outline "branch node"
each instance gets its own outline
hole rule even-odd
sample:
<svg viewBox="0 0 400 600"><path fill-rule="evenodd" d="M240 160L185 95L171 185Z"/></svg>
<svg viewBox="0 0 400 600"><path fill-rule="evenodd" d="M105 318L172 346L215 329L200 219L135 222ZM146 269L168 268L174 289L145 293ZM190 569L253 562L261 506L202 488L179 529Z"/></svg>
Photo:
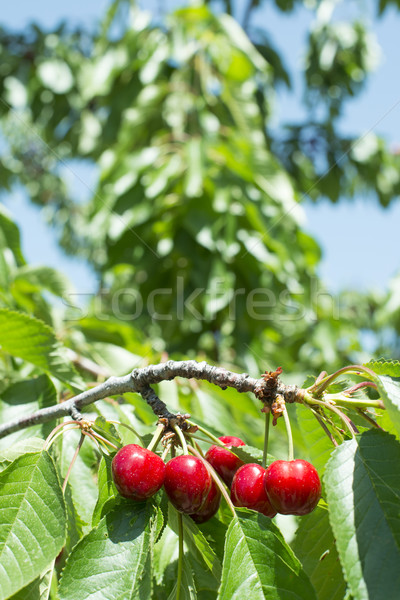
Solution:
<svg viewBox="0 0 400 600"><path fill-rule="evenodd" d="M83 417L81 413L74 404L71 404L68 411L72 419L76 421L82 421L83 419Z"/></svg>

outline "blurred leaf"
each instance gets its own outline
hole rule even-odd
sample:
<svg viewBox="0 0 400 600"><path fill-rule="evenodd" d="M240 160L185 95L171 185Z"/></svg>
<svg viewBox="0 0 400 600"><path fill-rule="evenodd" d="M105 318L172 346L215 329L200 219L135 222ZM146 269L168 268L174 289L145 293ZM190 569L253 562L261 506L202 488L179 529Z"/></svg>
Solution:
<svg viewBox="0 0 400 600"><path fill-rule="evenodd" d="M20 233L18 228L9 215L5 208L0 204L0 248L9 248L13 253L16 259L17 264L22 266L26 263L22 253L21 248Z"/></svg>
<svg viewBox="0 0 400 600"><path fill-rule="evenodd" d="M60 60L54 59L42 62L38 67L38 75L44 85L55 93L58 94L63 94L69 91L73 85L73 76L69 67L68 64Z"/></svg>
<svg viewBox="0 0 400 600"><path fill-rule="evenodd" d="M3 351L32 363L47 372L69 385L79 389L84 389L84 384L67 358L65 350L57 340L53 331L46 324L39 320L22 313L5 309L0 309L0 344Z"/></svg>

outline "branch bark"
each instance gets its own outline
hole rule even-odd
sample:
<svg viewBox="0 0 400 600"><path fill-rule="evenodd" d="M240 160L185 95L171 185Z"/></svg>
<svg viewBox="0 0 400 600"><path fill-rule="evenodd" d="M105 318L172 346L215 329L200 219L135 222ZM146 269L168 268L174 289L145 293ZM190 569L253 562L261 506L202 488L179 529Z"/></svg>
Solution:
<svg viewBox="0 0 400 600"><path fill-rule="evenodd" d="M111 377L104 382L60 404L42 409L30 415L21 417L15 420L0 426L0 438L14 432L34 425L48 422L68 415L75 414L87 405L110 396L121 395L128 392L139 393L152 409L158 418L174 419L178 416L170 412L165 404L156 394L151 385L179 377L190 379L205 380L218 386L222 389L229 387L236 389L239 393L252 392L259 398L265 401L262 391L266 389L266 383L264 378L258 379L252 378L246 373L234 373L223 368L210 365L205 362L190 361L170 361L133 370L131 374L121 377ZM287 401L293 402L296 396L297 386L285 386L281 381L275 391L285 396Z"/></svg>

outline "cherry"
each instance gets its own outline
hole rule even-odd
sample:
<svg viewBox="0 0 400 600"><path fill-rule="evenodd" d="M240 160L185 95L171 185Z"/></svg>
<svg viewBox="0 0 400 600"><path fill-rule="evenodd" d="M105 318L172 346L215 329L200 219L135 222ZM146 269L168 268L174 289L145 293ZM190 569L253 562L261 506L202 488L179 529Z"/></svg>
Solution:
<svg viewBox="0 0 400 600"><path fill-rule="evenodd" d="M243 461L227 449L212 444L205 455L206 460L208 461L228 487L231 486L233 477L237 470L244 464ZM227 448L243 446L246 444L240 438L233 436L222 436L218 438Z"/></svg>
<svg viewBox="0 0 400 600"><path fill-rule="evenodd" d="M212 518L218 510L220 504L221 494L220 490L213 480L212 481L211 487L207 496L201 509L195 513L189 515L198 525L205 522Z"/></svg>
<svg viewBox="0 0 400 600"><path fill-rule="evenodd" d="M147 449L135 444L129 444L120 449L114 457L112 461L112 474L114 482L119 493L124 497L136 500L143 500L148 498L155 494L162 486L164 482L166 466L159 456Z"/></svg>
<svg viewBox="0 0 400 600"><path fill-rule="evenodd" d="M264 481L265 489L272 505L278 513L285 514L304 515L310 513L317 505L321 495L321 483L317 471L313 465L304 460L299 459L290 461L278 460L272 463L267 469Z"/></svg>
<svg viewBox="0 0 400 600"><path fill-rule="evenodd" d="M193 456L185 455L180 455L168 461L165 474L164 488L169 499L174 506L181 512L189 514L198 513L207 502L207 497L212 486L212 478L201 459Z"/></svg>
<svg viewBox="0 0 400 600"><path fill-rule="evenodd" d="M234 476L232 483L231 494L231 498L235 506L249 508L259 512L271 518L275 516L276 512L272 506L266 493L264 485L264 479L266 471L263 467L255 463L249 463L240 467Z"/></svg>

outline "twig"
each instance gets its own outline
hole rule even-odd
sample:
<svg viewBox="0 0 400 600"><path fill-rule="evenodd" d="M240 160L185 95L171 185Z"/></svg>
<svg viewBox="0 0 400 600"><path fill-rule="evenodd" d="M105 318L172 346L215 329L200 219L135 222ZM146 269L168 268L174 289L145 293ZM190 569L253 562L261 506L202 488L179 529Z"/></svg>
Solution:
<svg viewBox="0 0 400 600"><path fill-rule="evenodd" d="M133 370L130 374L120 377L111 377L102 383L54 406L44 408L31 415L21 417L15 420L0 426L0 438L4 437L9 434L36 424L45 423L63 417L72 413L76 415L85 407L96 401L112 396L121 395L125 393L139 393L152 409L157 418L163 418L170 422L179 422L178 416L170 412L165 404L156 394L151 385L181 377L189 379L205 380L224 389L230 387L236 389L240 393L252 392L264 403L271 403L279 393L287 403L305 400L307 392L310 397L310 391L300 389L293 385L286 385L275 375L273 388L265 377L257 379L251 377L246 373L234 373L223 368L210 365L205 362L197 362L193 360L183 361L174 361L170 360L163 363ZM361 366L346 367L347 371L358 369L364 373L369 370ZM318 394L327 382L326 378L321 383L318 389ZM306 399L309 404L311 399Z"/></svg>

